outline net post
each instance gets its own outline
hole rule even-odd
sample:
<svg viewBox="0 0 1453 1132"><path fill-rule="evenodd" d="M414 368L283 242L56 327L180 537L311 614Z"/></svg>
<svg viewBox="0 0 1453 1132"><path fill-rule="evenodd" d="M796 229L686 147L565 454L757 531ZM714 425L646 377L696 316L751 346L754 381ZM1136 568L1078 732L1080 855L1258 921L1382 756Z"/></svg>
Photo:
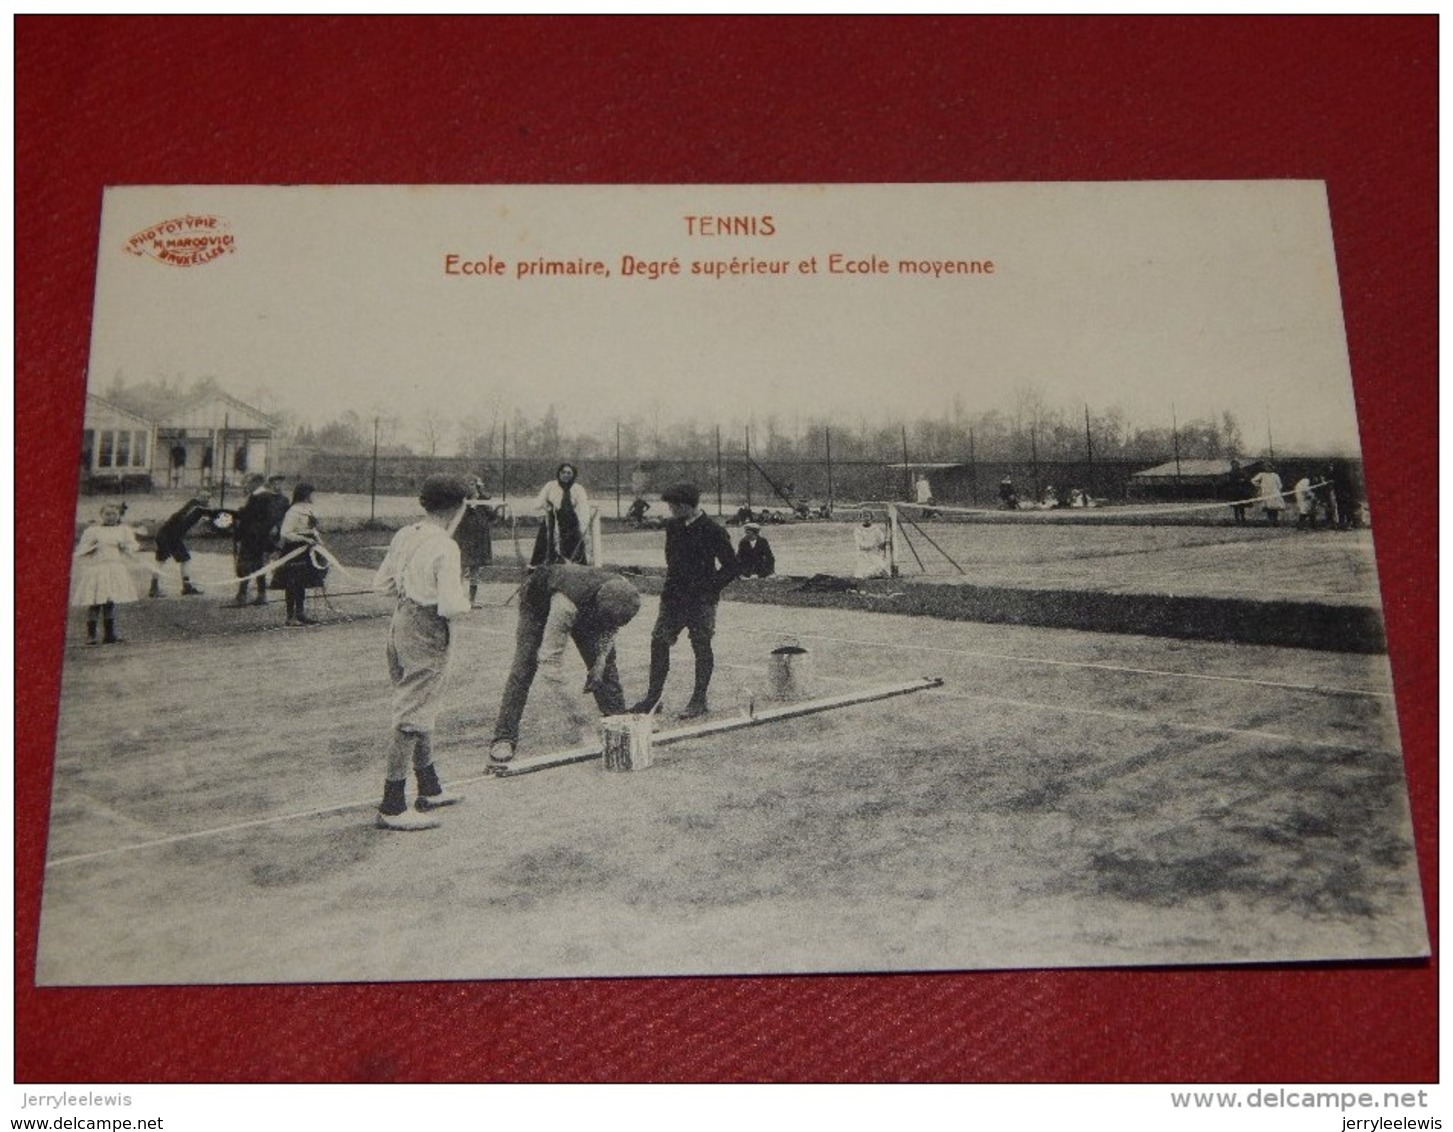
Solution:
<svg viewBox="0 0 1453 1132"><path fill-rule="evenodd" d="M603 549L603 527L599 508L592 505L589 521L589 561L591 565L598 566L604 564Z"/></svg>
<svg viewBox="0 0 1453 1132"><path fill-rule="evenodd" d="M887 505L888 517L888 561L890 577L898 577L899 543L900 532L898 508L894 502L888 501Z"/></svg>

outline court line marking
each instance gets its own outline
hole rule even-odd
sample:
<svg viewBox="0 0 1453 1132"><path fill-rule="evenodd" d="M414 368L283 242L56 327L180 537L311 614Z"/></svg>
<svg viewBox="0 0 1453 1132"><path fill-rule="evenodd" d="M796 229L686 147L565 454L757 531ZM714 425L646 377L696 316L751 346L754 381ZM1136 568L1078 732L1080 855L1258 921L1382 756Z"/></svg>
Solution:
<svg viewBox="0 0 1453 1132"><path fill-rule="evenodd" d="M359 809L374 809L379 804L376 797L369 800L331 804L307 810L273 815L206 829L177 834L144 842L58 858L46 862L45 869L132 852L162 847L258 827L336 814ZM470 778L451 779L451 785L466 786L494 780L495 776L487 772Z"/></svg>
<svg viewBox="0 0 1453 1132"><path fill-rule="evenodd" d="M1327 740L1314 739L1261 730L1182 722L1129 713L1037 701L1027 701L1006 697L955 691L946 687L925 690L934 697L989 703L1005 706L1085 715L1148 726L1160 726L1212 734L1270 740L1285 743L1380 754L1400 757L1400 753L1386 748ZM757 667L720 661L717 667L758 671ZM837 684L845 683L848 677L820 675L814 678Z"/></svg>
<svg viewBox="0 0 1453 1132"><path fill-rule="evenodd" d="M1260 687L1278 690L1300 691L1323 694L1356 696L1392 700L1395 693L1370 689L1264 680L1250 677L1181 672L1099 662L1075 661L934 646L840 637L809 633L793 633L797 639L878 648L887 648L990 660L1104 671L1126 674L1208 681ZM742 635L780 637L783 630L735 628L716 632L718 636ZM512 631L473 626L474 631L487 635L514 636ZM723 667L751 667L718 662Z"/></svg>
<svg viewBox="0 0 1453 1132"><path fill-rule="evenodd" d="M1167 728L1234 738L1243 738L1316 748L1350 751L1396 757L1396 752L1383 748L1313 739L1259 730L1187 723L1136 714L952 691L940 688L928 691L930 696L993 704L1032 711L1082 715L1112 720L1153 729ZM45 862L46 869L172 845L253 828L374 807L377 802L370 800L347 802L250 820L87 853L58 858ZM450 780L461 787L495 780L492 774Z"/></svg>
<svg viewBox="0 0 1453 1132"><path fill-rule="evenodd" d="M1166 677L1215 681L1291 690L1390 698L1393 694L1363 689L1346 689L1196 673L1187 673L1090 662L1071 661L971 650L836 637L819 634L798 634L799 639L1006 661ZM1342 750L1394 754L1385 749L1306 738L1265 731L1180 722L1120 712L936 689L929 694L945 698L987 703L1029 710L1083 715L1148 727L1157 727ZM374 806L372 800L349 802L261 818L48 861L44 868L76 863L264 826ZM781 631L744 629L728 630L724 635L779 636ZM474 626L476 632L493 636L515 636L510 630ZM487 774L454 781L463 786L490 780L493 776ZM721 666L756 671L754 666L724 662ZM846 678L825 677L834 681Z"/></svg>
<svg viewBox="0 0 1453 1132"><path fill-rule="evenodd" d="M1114 720L1144 726L1163 727L1209 734L1267 740L1294 745L1367 753L1401 758L1400 753L1383 747L1346 743L1251 729L1191 723L1072 705L1045 703L940 689L929 689L932 696L1081 715Z"/></svg>
<svg viewBox="0 0 1453 1132"><path fill-rule="evenodd" d="M810 633L792 633L799 639L876 648L888 648L978 659L1111 672L1125 674L1213 682L1328 695L1341 695L1394 700L1395 692L1371 689L1265 680L1250 677L1174 671L1097 662L1077 661L877 640L872 641ZM381 619L390 615L390 610L330 618L315 628ZM271 623L228 629L226 636L286 630L285 625ZM515 637L514 630L490 628L466 621L459 627L467 632L496 636ZM718 630L717 635L782 636L782 630L739 628ZM145 647L195 643L191 637L139 641L129 652L136 652ZM79 642L67 644L80 650ZM1009 626L1013 628L1037 628L1033 626Z"/></svg>
<svg viewBox="0 0 1453 1132"><path fill-rule="evenodd" d="M1078 668L1135 675L1189 679L1322 694L1355 696L1393 700L1394 693L1366 689L1272 681L1247 677L1181 672L1081 661L1073 661L971 650L836 637L816 634L793 634L798 640L812 640L877 648L891 648L998 661L1009 661L1058 667ZM739 628L718 632L719 636L745 635L780 637L781 630L760 630ZM514 636L510 630L475 627L475 631L485 635ZM757 671L755 666L718 661L719 667ZM1287 739L1291 737L1265 733L1270 737ZM1003 700L1004 703L1017 704L1023 701ZM846 679L842 677L819 677L831 680Z"/></svg>
<svg viewBox="0 0 1453 1132"><path fill-rule="evenodd" d="M793 634L799 640L814 640L876 648L889 648L982 659L1106 671L1136 675L1144 675L1249 685L1274 689L1394 699L1394 693L1368 689L1271 681L1249 677L1181 672L1096 662L1063 660L1039 657L877 640L872 641L807 633ZM776 637L783 635L781 630L732 629L725 632Z"/></svg>
<svg viewBox="0 0 1453 1132"><path fill-rule="evenodd" d="M1126 581L1082 588L1084 593L1092 595L1106 594L1124 597L1173 598L1184 600L1233 600L1241 596L1241 592L1227 589L1199 588L1193 592L1178 592L1143 588L1162 578L1180 579L1184 573L1169 572L1164 574L1126 575ZM1381 597L1378 591L1347 591L1295 589L1282 587L1265 592L1268 600L1322 599L1328 605L1362 608ZM1010 576L995 576L991 573L983 573L971 585L1033 594L1035 589ZM1040 580L1046 586L1059 589L1084 587L1084 575L1066 573L1042 576ZM935 579L957 579L959 575L944 573L905 576L900 579L910 582L925 578L933 585Z"/></svg>

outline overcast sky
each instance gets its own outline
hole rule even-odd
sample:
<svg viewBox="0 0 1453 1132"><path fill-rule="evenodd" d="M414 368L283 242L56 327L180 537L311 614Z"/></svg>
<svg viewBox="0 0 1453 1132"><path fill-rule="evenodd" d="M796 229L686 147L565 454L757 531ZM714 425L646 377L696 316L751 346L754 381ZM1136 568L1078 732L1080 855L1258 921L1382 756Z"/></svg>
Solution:
<svg viewBox="0 0 1453 1132"><path fill-rule="evenodd" d="M1357 433L1324 188L1316 182L1157 183L936 186L285 188L125 188L108 191L101 235L90 385L100 391L120 372L129 380L214 377L238 396L264 385L298 416L320 424L344 411L487 416L495 401L535 417L554 402L566 431L610 432L615 420L638 414L725 424L746 417L866 419L947 415L956 396L966 413L1012 409L1026 386L1069 415L1121 406L1137 427L1168 427L1173 404L1179 421L1236 413L1249 447L1259 447L1271 426L1278 450L1353 449ZM219 226L186 231L231 236L232 252L185 268L128 250L129 238L162 221L187 215L217 217ZM610 276L519 276L519 263L601 261ZM735 260L787 263L787 274L691 275L691 265ZM903 262L993 261L993 274L904 275ZM680 276L623 275L623 257L681 263ZM449 274L447 256L505 263L504 275ZM753 218L757 234L715 234L698 216ZM831 254L859 263L877 258L888 272L830 273Z"/></svg>

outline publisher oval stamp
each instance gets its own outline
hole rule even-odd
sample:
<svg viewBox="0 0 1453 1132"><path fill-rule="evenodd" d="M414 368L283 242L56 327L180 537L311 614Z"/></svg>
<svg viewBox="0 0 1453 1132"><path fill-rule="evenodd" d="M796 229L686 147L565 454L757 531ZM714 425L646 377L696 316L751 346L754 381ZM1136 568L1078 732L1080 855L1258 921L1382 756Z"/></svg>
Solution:
<svg viewBox="0 0 1453 1132"><path fill-rule="evenodd" d="M218 216L207 214L188 214L161 221L139 231L127 239L124 248L130 254L146 257L177 267L192 267L207 263L234 252L235 244L228 222Z"/></svg>

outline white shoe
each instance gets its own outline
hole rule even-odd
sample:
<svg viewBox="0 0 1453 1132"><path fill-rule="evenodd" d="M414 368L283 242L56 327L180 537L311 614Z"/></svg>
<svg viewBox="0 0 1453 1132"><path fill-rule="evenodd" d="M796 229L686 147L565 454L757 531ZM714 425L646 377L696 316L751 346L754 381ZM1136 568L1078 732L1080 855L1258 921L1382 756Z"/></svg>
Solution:
<svg viewBox="0 0 1453 1132"><path fill-rule="evenodd" d="M379 829L397 831L410 831L436 828L441 824L437 818L430 817L412 810L406 810L398 814L386 814L381 811L377 812L376 823Z"/></svg>

